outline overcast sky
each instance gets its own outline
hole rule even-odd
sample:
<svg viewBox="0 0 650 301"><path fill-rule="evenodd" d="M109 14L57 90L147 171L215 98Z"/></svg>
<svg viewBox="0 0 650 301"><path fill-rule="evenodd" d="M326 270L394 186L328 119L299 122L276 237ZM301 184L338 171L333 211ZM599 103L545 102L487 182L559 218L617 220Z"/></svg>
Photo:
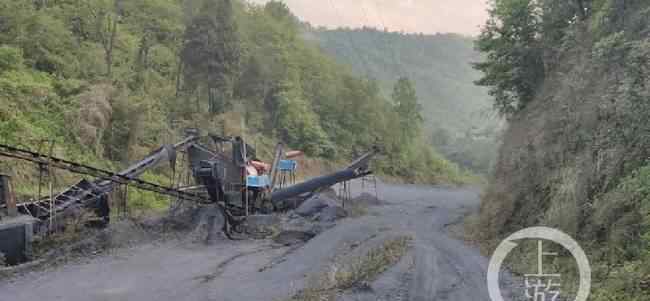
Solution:
<svg viewBox="0 0 650 301"><path fill-rule="evenodd" d="M392 31L398 31L432 33L444 33L451 32L469 35L477 35L479 31L479 26L483 24L487 18L487 0L284 0L296 15L314 25L321 25L329 27L337 27L341 26L358 27L365 25L381 28L386 27ZM269 0L248 0L257 3L263 3Z"/></svg>

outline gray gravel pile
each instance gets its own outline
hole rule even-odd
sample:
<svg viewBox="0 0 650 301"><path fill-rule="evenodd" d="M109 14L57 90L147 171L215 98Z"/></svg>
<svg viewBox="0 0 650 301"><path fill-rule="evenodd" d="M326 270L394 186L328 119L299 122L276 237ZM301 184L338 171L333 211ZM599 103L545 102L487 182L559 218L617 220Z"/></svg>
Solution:
<svg viewBox="0 0 650 301"><path fill-rule="evenodd" d="M310 219L314 221L325 223L332 223L339 219L347 217L347 212L338 204L341 203L329 194L317 194L308 199L299 206L294 212L296 214L302 217Z"/></svg>

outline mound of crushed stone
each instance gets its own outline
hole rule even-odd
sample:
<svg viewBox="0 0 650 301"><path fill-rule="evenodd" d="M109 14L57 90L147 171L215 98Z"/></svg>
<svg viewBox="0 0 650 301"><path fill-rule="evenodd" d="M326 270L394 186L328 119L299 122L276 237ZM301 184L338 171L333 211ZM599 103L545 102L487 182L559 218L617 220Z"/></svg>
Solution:
<svg viewBox="0 0 650 301"><path fill-rule="evenodd" d="M340 206L341 202L336 196L334 191L330 189L310 197L298 203L295 209L285 214L273 214L251 215L242 226L244 233L255 239L264 239L281 235L293 237L300 233L301 240L306 237L310 238L335 225L337 220L347 217L348 214L344 208ZM224 217L220 209L215 205L204 205L186 204L172 211L167 217L145 223L147 230L157 232L176 232L185 233L183 238L188 238L194 242L212 243L225 239L222 229Z"/></svg>
<svg viewBox="0 0 650 301"><path fill-rule="evenodd" d="M167 217L163 219L161 225L168 231L189 232L185 237L195 242L213 243L226 237L222 232L225 218L217 205L191 205L176 210Z"/></svg>
<svg viewBox="0 0 650 301"><path fill-rule="evenodd" d="M337 205L335 206L327 206L320 212L315 217L316 221L327 223L333 223L338 220L347 217L348 215L347 211L342 207Z"/></svg>
<svg viewBox="0 0 650 301"><path fill-rule="evenodd" d="M303 217L312 217L323 211L325 209L329 207L334 207L338 206L338 202L333 198L327 195L323 194L317 194L304 201L299 207L294 210L294 213L299 215Z"/></svg>

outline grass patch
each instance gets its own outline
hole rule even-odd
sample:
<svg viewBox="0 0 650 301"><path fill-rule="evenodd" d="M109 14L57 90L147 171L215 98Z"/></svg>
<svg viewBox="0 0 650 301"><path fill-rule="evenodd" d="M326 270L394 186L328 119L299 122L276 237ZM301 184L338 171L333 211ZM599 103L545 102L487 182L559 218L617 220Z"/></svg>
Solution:
<svg viewBox="0 0 650 301"><path fill-rule="evenodd" d="M387 240L380 246L371 250L365 255L355 259L352 263L339 267L335 267L328 273L317 278L307 285L307 287L289 299L293 301L331 301L336 300L337 293L359 286L374 280L381 274L399 261L405 255L409 248L411 237L405 236Z"/></svg>
<svg viewBox="0 0 650 301"><path fill-rule="evenodd" d="M128 196L128 200L127 204L129 212L132 216L139 217L165 212L169 207L171 203L170 197L148 191L141 190L137 188L129 186ZM163 186L170 186L170 180L167 176L150 172L145 172L141 177L143 180Z"/></svg>
<svg viewBox="0 0 650 301"><path fill-rule="evenodd" d="M340 290L344 290L352 288L364 282L368 282L373 280L379 275L398 262L408 250L410 237L401 237L385 241L382 246L368 252L365 256L360 258L348 267L338 270L335 275L336 288Z"/></svg>

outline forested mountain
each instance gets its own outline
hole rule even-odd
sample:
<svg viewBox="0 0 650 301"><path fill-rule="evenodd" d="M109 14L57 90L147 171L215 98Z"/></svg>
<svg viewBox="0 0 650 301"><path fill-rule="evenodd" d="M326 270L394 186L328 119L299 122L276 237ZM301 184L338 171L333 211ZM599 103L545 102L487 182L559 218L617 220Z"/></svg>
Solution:
<svg viewBox="0 0 650 301"><path fill-rule="evenodd" d="M326 53L330 54L343 64L352 67L355 73L377 79L384 95L390 95L393 83L401 76L406 76L413 81L423 109L423 114L428 139L449 158L469 168L486 173L496 153L496 141L501 122L494 112L486 88L475 85L474 81L480 79L480 72L472 68L472 64L481 60L480 54L474 50L473 38L452 34L425 35L383 31L371 28L329 30L307 26L306 35L308 39L318 44Z"/></svg>
<svg viewBox="0 0 650 301"><path fill-rule="evenodd" d="M345 160L377 143L387 155L376 164L382 173L401 177L410 181L461 182L462 175L457 167L443 159L420 139L422 134L417 99L409 79L392 79L390 94L382 95L378 82L355 75L303 39L300 22L282 2L272 1L262 6L235 0L62 0L56 1L0 0L0 141L36 149L43 138L56 141L56 154L69 159L114 167L141 157L153 148L177 139L184 127L198 127L206 131L229 135L245 134L263 150L272 146L274 141L281 140L315 158ZM29 177L29 172L5 166L20 178Z"/></svg>
<svg viewBox="0 0 650 301"><path fill-rule="evenodd" d="M485 73L479 83L488 87L498 109L509 121L494 174L485 195L475 231L489 251L505 236L524 227L543 225L558 228L578 239L590 257L593 273L593 293L589 300L650 300L650 153L650 2L643 0L496 0L491 10L491 17L476 44L487 58L475 67ZM571 256L562 256L552 263L557 268L566 268L573 263Z"/></svg>
<svg viewBox="0 0 650 301"><path fill-rule="evenodd" d="M481 118L481 113L487 114L491 105L485 88L474 85L473 81L480 79L480 73L472 68L471 63L480 61L480 57L473 47L473 39L455 34L439 34L435 35L411 34L383 31L372 28L363 28L359 29L340 29L334 30L314 29L310 31L312 37L318 41L324 51L346 65L352 66L355 73L378 79L383 91L388 96L392 90L392 84L401 76L408 76L414 83L424 109L423 113L428 127L442 127L461 133L475 125L481 127L487 123L488 118Z"/></svg>

